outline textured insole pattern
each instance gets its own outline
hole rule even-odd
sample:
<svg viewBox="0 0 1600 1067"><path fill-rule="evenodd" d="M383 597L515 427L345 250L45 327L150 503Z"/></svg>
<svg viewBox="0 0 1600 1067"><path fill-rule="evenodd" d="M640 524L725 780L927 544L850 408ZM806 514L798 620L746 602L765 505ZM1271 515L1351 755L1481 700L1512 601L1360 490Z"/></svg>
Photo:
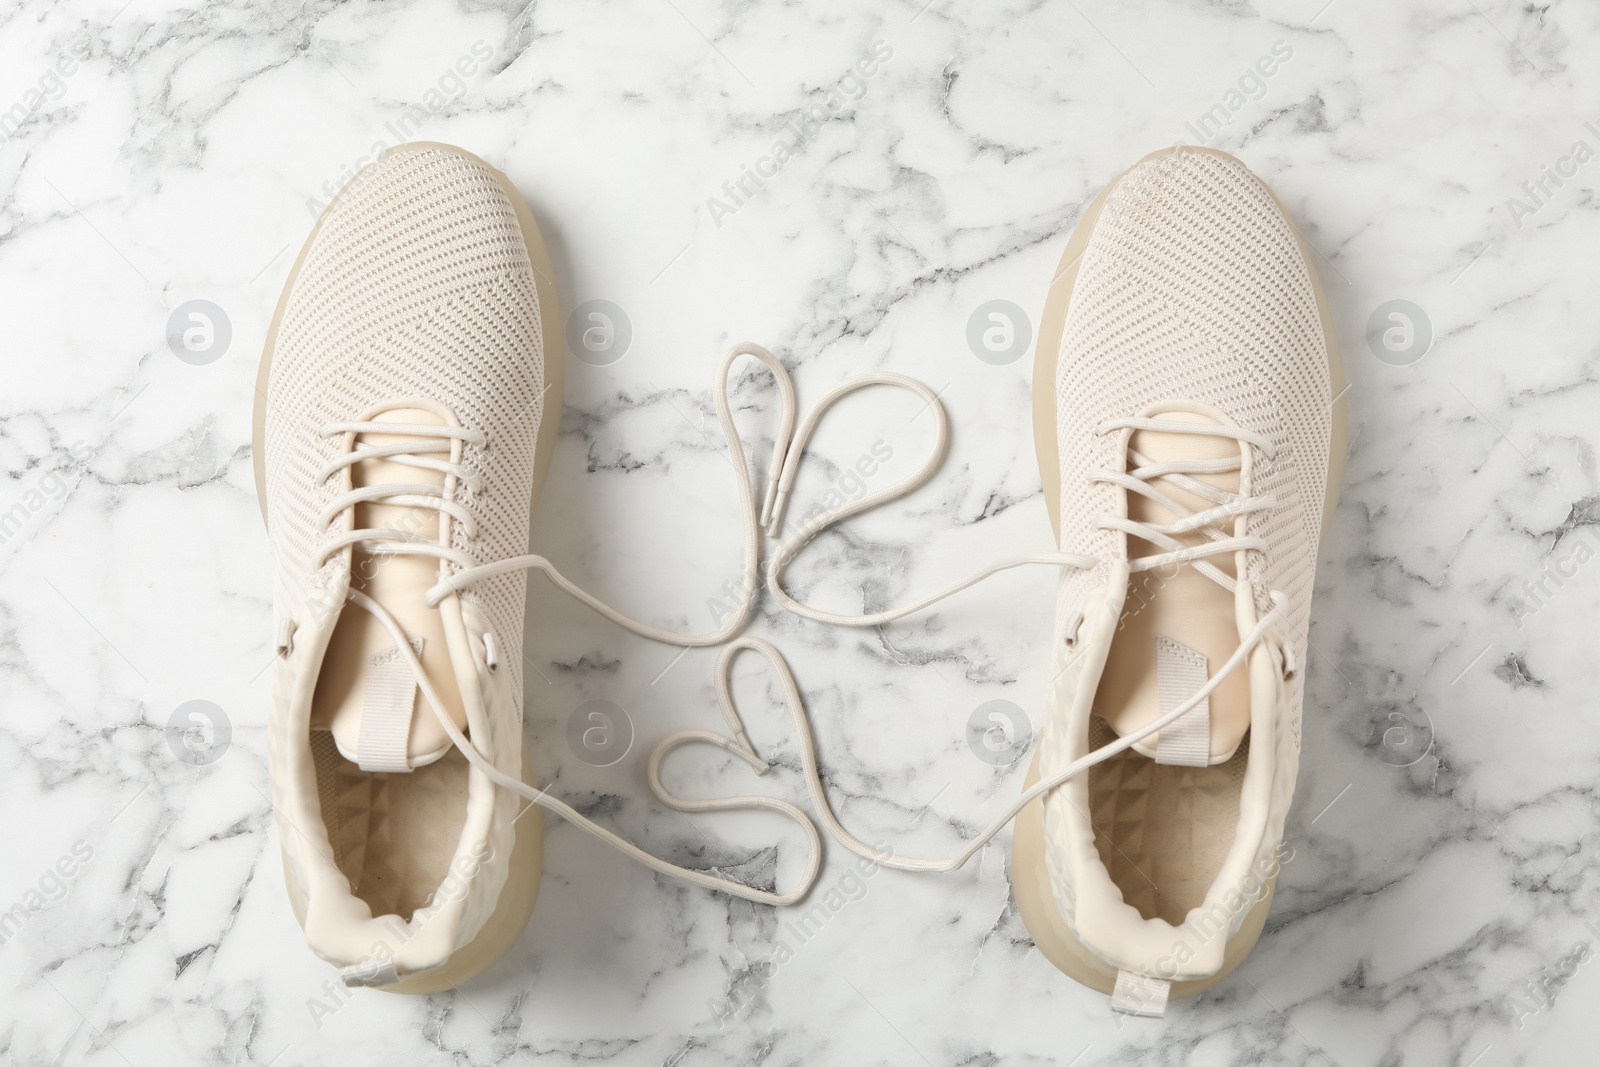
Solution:
<svg viewBox="0 0 1600 1067"><path fill-rule="evenodd" d="M434 763L403 774L365 772L340 754L330 732L313 730L311 736L321 810L337 865L347 877L353 893L368 905L374 916L394 914L408 920L415 911L426 906L447 872L465 821L469 765L459 751L453 749Z"/></svg>
<svg viewBox="0 0 1600 1067"><path fill-rule="evenodd" d="M1233 757L1223 764L1202 768L1162 765L1130 749L1089 770L1090 813L1099 857L1127 903L1147 919L1160 918L1175 926L1181 925L1190 910L1203 902L1232 844L1239 817L1239 801L1249 746L1248 733ZM1097 748L1116 739L1116 735L1099 717L1091 718L1090 748Z"/></svg>

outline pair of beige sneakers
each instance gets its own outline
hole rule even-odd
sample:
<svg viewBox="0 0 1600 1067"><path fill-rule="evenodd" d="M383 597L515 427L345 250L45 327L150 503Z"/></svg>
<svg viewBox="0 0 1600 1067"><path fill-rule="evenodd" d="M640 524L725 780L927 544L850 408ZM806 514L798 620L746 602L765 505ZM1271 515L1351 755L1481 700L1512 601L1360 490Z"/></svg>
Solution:
<svg viewBox="0 0 1600 1067"><path fill-rule="evenodd" d="M764 772L728 697L727 668L741 649L764 655L787 692L815 815L840 845L892 868L932 871L958 868L1015 817L1013 883L1020 912L1041 952L1077 981L1109 994L1116 1010L1149 1015L1227 975L1260 935L1275 882L1298 761L1306 635L1318 544L1338 482L1340 365L1313 268L1280 204L1236 159L1196 148L1155 153L1122 175L1092 203L1069 243L1040 324L1034 410L1040 470L1058 551L1011 560L904 608L847 618L810 609L783 590L782 570L820 529L915 487L938 467L946 430L937 396L915 380L884 373L843 383L797 421L792 387L780 361L755 344L734 347L721 365L714 392L737 476L745 532L745 596L717 632L678 636L634 622L580 590L527 548L531 516L552 452L561 407L562 331L548 256L531 212L503 173L452 146L416 143L390 151L355 177L322 215L287 281L262 357L254 433L257 485L274 559L277 668L268 733L273 794L291 904L311 947L350 983L412 993L452 988L491 964L515 941L535 908L542 863L541 806L661 872L776 907L802 900L821 868L822 838L801 808L766 796L682 801L661 784L662 759L684 743L715 743ZM880 625L1021 562L1059 569L1050 689L1027 786L1006 815L949 860L909 859L863 844L830 811L799 690L776 648L740 634L761 585L790 611L839 625ZM730 733L691 731L666 739L649 757L648 781L660 800L686 812L763 807L795 820L809 843L804 875L789 892L764 891L661 861L525 781L521 632L529 568L623 627L677 645L722 645L718 689ZM810 430L834 399L868 384L912 389L936 411L938 449L906 482L809 521L762 560L763 531L776 535ZM727 402L728 373L745 357L759 359L778 380L783 418L770 472L758 495Z"/></svg>

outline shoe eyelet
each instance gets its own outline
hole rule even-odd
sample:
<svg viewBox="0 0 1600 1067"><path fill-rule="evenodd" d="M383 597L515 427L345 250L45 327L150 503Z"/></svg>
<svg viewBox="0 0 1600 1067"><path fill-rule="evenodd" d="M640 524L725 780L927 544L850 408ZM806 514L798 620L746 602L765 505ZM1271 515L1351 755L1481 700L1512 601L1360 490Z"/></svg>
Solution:
<svg viewBox="0 0 1600 1067"><path fill-rule="evenodd" d="M286 659L292 654L294 645L293 637L297 627L296 621L292 618L285 618L279 621L277 640L275 642L277 656L281 659Z"/></svg>

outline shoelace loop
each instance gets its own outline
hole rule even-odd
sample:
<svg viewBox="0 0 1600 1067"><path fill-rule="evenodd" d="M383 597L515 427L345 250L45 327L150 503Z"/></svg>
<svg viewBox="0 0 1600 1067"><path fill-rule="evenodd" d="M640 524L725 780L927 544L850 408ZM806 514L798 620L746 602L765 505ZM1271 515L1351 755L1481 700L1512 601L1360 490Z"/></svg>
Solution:
<svg viewBox="0 0 1600 1067"><path fill-rule="evenodd" d="M948 443L948 419L937 394L922 383L902 375L882 372L853 378L839 384L818 400L793 437L783 448L783 470L775 507L766 520L769 535L776 538L782 528L783 508L811 434L827 410L850 393L879 384L904 389L922 398L934 417L935 441L921 465L899 482L811 519L774 550L766 571L767 588L775 601L788 611L814 621L849 627L874 627L920 611L995 574L1021 566L1044 565L1083 569L1092 568L1097 561L1086 555L1056 552L1031 553L993 564L956 583L902 607L859 615L845 615L817 610L796 600L782 585L782 574L808 543L827 528L856 515L906 495L925 484L943 460Z"/></svg>
<svg viewBox="0 0 1600 1067"><path fill-rule="evenodd" d="M522 570L538 570L565 593L616 624L639 635L665 643L689 648L720 645L742 630L753 608L759 568L761 519L757 511L745 449L728 398L729 373L740 357L751 356L766 366L777 383L780 400L779 442L792 436L796 405L792 381L779 360L766 349L752 343L742 343L727 350L714 385L714 401L735 472L740 502L743 543L743 580L738 605L721 628L701 635L680 635L634 620L602 602L570 581L543 555L531 554L480 564L467 561L460 570L444 578L427 592L426 603L432 608L453 592L487 577ZM760 514L764 516L771 506L782 471L783 453L775 449L769 470L767 496Z"/></svg>

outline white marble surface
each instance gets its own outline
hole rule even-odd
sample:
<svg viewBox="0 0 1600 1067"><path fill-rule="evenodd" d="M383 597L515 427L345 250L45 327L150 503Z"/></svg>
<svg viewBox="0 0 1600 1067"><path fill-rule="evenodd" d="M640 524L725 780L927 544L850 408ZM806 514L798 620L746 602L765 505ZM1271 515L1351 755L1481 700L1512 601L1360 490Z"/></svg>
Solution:
<svg viewBox="0 0 1600 1067"><path fill-rule="evenodd" d="M1600 9L1572 0L1535 7L1490 0L1203 3L713 3L703 0L171 4L156 0L19 1L0 13L0 109L19 102L0 148L0 512L10 516L0 548L0 909L16 905L0 951L0 1061L10 1064L748 1064L1567 1064L1592 1056L1600 967L1594 612L1600 608L1596 248L1598 161L1564 165L1578 140L1599 151ZM261 334L313 209L412 106L434 104L412 136L461 143L508 170L543 220L566 304L606 298L627 310L635 340L614 366L569 362L566 410L535 544L588 588L655 623L708 628L716 587L738 572L733 490L708 399L711 371L728 342L761 340L792 367L804 402L867 367L904 371L941 388L956 432L947 462L926 489L816 546L795 576L815 601L847 609L922 589L1049 540L1028 429L1030 359L992 367L966 348L968 315L997 297L1034 312L1076 216L1103 182L1219 105L1228 119L1214 139L1272 183L1313 245L1344 339L1352 441L1343 499L1323 553L1293 846L1265 940L1237 976L1159 1022L1118 1020L1033 951L1008 896L1008 832L953 876L879 873L801 944L786 915L661 880L562 825L551 825L542 899L530 928L504 961L458 994L408 1000L365 991L331 998L287 907L268 805L263 730L270 658L269 564L251 477L249 415ZM752 630L781 644L809 698L838 807L852 827L907 854L946 855L1015 796L1022 772L975 759L963 734L975 707L1002 698L1039 717L1051 581L1016 572L887 631L837 631L764 612ZM622 634L534 579L529 724L539 764L558 790L659 854L794 877L799 835L768 817L680 817L649 800L642 763L654 739L682 726L716 726L708 651L679 652ZM855 396L828 421L796 498L806 505L876 440L894 449L886 477L915 463L929 436L911 398ZM724 218L707 205L878 42L893 54L755 197ZM759 787L803 803L792 735L754 658L737 669L754 741L784 767ZM627 708L638 737L615 767L586 767L563 740L569 714L591 698ZM1380 362L1362 339L1369 313L1391 298L1415 301L1432 321L1433 350L1410 367ZM189 366L165 342L168 314L192 298L224 308L234 334L222 359ZM204 767L175 759L163 727L191 699L214 702L232 723L229 748ZM698 751L673 764L683 789L744 790L747 773ZM771 435L771 388L755 376L738 392L750 436ZM1390 713L1431 722L1431 745L1384 747ZM1279 41L1293 55L1238 97L1228 93ZM478 41L493 58L458 84L449 71ZM1570 173L1535 204L1522 189L1549 166ZM834 848L818 890L857 886ZM76 48L88 57L58 83L49 72ZM766 969L781 938L795 958Z"/></svg>

